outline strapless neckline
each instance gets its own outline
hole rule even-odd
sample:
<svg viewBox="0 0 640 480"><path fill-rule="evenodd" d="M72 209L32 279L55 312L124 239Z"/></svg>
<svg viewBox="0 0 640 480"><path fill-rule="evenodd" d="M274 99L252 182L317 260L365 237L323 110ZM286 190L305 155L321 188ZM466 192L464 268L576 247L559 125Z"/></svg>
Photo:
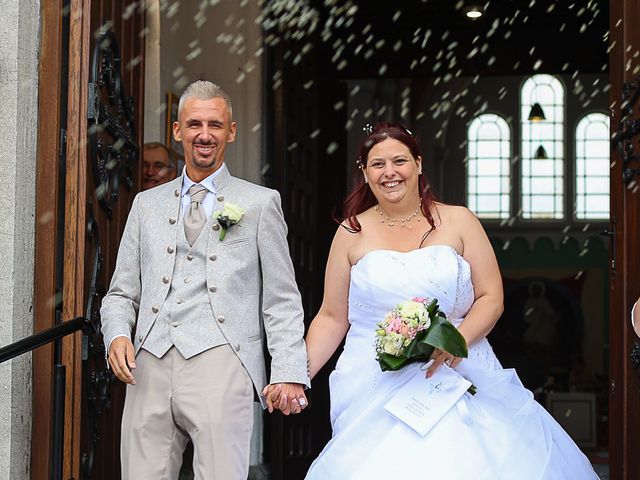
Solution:
<svg viewBox="0 0 640 480"><path fill-rule="evenodd" d="M351 266L351 269L354 269L363 263L369 258L378 254L411 255L419 252L442 248L449 251L453 252L455 256L461 259L466 263L470 263L452 246L447 244L433 244L407 251L401 251L390 249L373 249L364 254L356 263Z"/></svg>

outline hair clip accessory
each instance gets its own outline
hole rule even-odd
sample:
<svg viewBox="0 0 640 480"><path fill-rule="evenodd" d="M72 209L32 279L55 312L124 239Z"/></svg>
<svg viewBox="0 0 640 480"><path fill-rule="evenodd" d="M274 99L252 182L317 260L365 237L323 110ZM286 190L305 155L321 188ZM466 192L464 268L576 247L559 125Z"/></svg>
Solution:
<svg viewBox="0 0 640 480"><path fill-rule="evenodd" d="M369 123L368 123L364 125L362 129L365 134L370 135L373 133L373 126Z"/></svg>

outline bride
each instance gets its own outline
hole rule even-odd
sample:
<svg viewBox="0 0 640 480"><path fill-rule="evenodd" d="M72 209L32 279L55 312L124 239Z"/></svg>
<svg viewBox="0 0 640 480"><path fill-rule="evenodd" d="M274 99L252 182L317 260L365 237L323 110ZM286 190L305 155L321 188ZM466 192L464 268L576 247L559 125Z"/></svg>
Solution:
<svg viewBox="0 0 640 480"><path fill-rule="evenodd" d="M589 462L566 433L522 385L513 370L503 369L485 338L503 311L503 286L493 249L478 219L468 209L437 202L422 171L422 159L414 136L402 125L383 123L376 125L362 143L357 162L362 175L344 205L345 219L335 235L327 263L323 303L306 337L311 378L328 361L346 336L345 347L330 378L332 438L312 465L306 478L312 480L411 478L476 479L586 479L597 478ZM388 310L413 297L435 298L469 345L468 357L463 359L436 349L429 369L415 363L396 371L382 372L376 360L375 332ZM430 377L439 369L453 368L477 387L476 395L463 395L423 437L383 408L398 390L415 376Z"/></svg>

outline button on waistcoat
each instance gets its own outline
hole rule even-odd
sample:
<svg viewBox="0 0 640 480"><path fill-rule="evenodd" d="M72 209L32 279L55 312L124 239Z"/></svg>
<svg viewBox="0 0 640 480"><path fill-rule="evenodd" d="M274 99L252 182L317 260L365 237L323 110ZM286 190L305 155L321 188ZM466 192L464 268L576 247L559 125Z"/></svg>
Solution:
<svg viewBox="0 0 640 480"><path fill-rule="evenodd" d="M190 248L183 228L179 228L175 263L173 276L169 280L171 284L167 298L157 319L141 347L160 358L174 345L185 358L189 358L213 347L228 343L214 318L206 282L208 228L206 226ZM207 267L211 268L211 261Z"/></svg>

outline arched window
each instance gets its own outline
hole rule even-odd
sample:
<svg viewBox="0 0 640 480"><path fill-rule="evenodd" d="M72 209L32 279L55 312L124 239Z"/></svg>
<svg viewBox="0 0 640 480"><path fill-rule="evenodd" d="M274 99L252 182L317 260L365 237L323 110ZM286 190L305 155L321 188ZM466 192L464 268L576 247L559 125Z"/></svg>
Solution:
<svg viewBox="0 0 640 480"><path fill-rule="evenodd" d="M510 130L506 121L499 115L486 113L478 116L469 123L467 134L467 195L469 208L481 218L508 218L510 214L510 178L511 174L510 163Z"/></svg>
<svg viewBox="0 0 640 480"><path fill-rule="evenodd" d="M610 170L609 149L609 117L602 113L591 113L586 115L578 122L575 133L576 151L576 179L575 190L576 194L575 209L575 218L581 220L594 219L609 219L609 174Z"/></svg>
<svg viewBox="0 0 640 480"><path fill-rule="evenodd" d="M564 87L557 78L546 74L539 74L528 78L524 83L521 90L521 128L522 134L521 157L522 174L521 183L522 205L522 217L526 219L538 218L563 219L564 182ZM537 121L528 120L531 110L536 103L542 108L545 119Z"/></svg>

